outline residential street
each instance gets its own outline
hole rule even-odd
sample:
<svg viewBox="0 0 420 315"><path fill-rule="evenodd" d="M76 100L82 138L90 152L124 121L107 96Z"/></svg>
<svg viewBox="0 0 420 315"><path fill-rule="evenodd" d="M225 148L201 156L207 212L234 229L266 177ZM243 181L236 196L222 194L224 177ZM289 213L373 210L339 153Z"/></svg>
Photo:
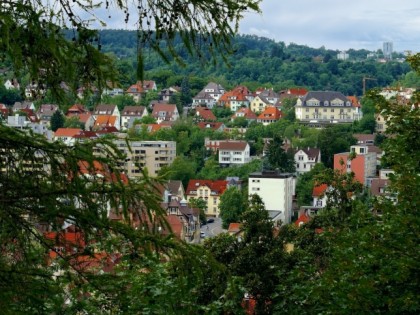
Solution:
<svg viewBox="0 0 420 315"><path fill-rule="evenodd" d="M222 228L222 222L220 218L214 218L214 222L212 223L207 223L207 224L202 226L200 231L205 233L205 237L212 237L216 236L221 233L226 232L228 231L223 229Z"/></svg>

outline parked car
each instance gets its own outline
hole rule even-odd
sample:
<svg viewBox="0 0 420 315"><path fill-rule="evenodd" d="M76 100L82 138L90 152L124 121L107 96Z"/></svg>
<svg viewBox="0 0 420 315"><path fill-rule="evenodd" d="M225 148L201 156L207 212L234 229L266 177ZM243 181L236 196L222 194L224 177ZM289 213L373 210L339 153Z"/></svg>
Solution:
<svg viewBox="0 0 420 315"><path fill-rule="evenodd" d="M214 218L209 218L208 220L207 218L207 223L213 223L214 222Z"/></svg>
<svg viewBox="0 0 420 315"><path fill-rule="evenodd" d="M202 232L200 232L200 237L203 238L207 237L206 236L205 232L200 231Z"/></svg>

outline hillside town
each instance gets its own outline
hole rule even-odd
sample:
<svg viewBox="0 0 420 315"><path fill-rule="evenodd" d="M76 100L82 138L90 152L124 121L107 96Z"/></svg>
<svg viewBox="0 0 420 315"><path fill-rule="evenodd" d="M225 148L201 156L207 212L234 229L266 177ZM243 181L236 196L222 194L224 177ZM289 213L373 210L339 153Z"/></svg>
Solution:
<svg viewBox="0 0 420 315"><path fill-rule="evenodd" d="M312 180L312 195L303 202L298 200L300 191L296 189L297 183L303 181L302 175L309 173L326 160L332 161L329 167L341 173L353 173L355 179L372 198L387 197L388 177L394 170L381 167L381 157L384 153L376 142L387 129L387 122L380 113L375 113L375 125L372 133L352 133L352 143L339 152L323 152L315 140L312 146L298 146L305 143L303 135L281 135L281 143L275 143L292 161L292 167L286 171L281 165L274 167L266 162L270 153L268 149L274 138L255 138L247 137L247 133L256 128L269 128L277 125L281 127L274 133L279 133L291 126L299 132L305 130L318 133L335 126L349 126L359 123L363 117L362 105L356 96L346 96L339 92L325 91L309 91L304 88L291 88L284 91L262 88L252 92L245 86L238 86L228 92L219 83L209 82L184 108L170 102L172 96L182 93L178 87L157 87L155 81L138 81L125 90L121 88L105 89L102 96L113 96L124 95L132 98L133 103L139 104L151 91L155 91L159 98L151 101L147 106L133 105L99 104L90 109L80 103L70 104L64 112L57 104L41 104L36 107L31 95L29 86L26 90L28 98L11 106L0 104L2 122L7 126L43 136L50 141L58 141L68 146L104 138L110 139L115 146L124 156L118 165L118 171L132 179L143 177L145 171L152 177L163 175L162 171L170 170L173 162L190 153L181 149L176 136L167 133L175 127L184 124L192 124L203 141L196 144L205 157L203 162L214 161L221 170L230 169L226 178L212 175L207 178L202 174L198 177L181 175L173 177L160 188L162 208L166 211L171 230L183 241L201 243L206 234L199 230L208 220L221 219L220 203L224 192L231 187L245 191L248 196L255 194L260 196L275 226L290 224L302 225L307 222L327 205L327 192L334 188ZM415 89L387 89L382 90L381 94L387 99L398 97L404 104L409 101ZM240 222L229 219L217 231L238 234L237 227ZM251 163L255 167L247 173L234 173L237 169ZM4 84L7 89L16 89L18 82L9 80ZM204 201L201 209L194 204L193 199ZM83 101L82 88L77 96ZM224 117L216 116L219 111L224 111ZM88 172L86 167L81 173ZM108 215L113 216L111 209Z"/></svg>
<svg viewBox="0 0 420 315"><path fill-rule="evenodd" d="M420 216L420 56L418 52L417 4L414 0L380 5L360 0L344 3L245 0L90 1L0 0L0 314L196 315L347 314L420 314Z"/></svg>

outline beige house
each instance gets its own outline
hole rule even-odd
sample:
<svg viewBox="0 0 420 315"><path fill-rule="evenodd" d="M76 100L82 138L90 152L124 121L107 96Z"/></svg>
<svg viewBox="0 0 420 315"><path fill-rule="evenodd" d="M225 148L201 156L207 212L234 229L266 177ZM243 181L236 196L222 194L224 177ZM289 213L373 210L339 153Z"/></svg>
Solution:
<svg viewBox="0 0 420 315"><path fill-rule="evenodd" d="M186 193L187 197L187 202L194 198L199 198L205 200L207 205L205 211L206 216L213 217L218 217L220 214L219 208L220 198L226 189L228 182L224 180L218 180L214 181L210 180L190 180L187 187Z"/></svg>
<svg viewBox="0 0 420 315"><path fill-rule="evenodd" d="M362 113L359 104L353 102L341 93L340 92L324 91L311 91L301 98L298 99L295 108L296 119L300 120L301 123L304 123L316 125L339 123L352 123L362 118Z"/></svg>
<svg viewBox="0 0 420 315"><path fill-rule="evenodd" d="M381 114L377 114L375 115L376 125L376 132L379 133L385 133L387 129L387 119Z"/></svg>
<svg viewBox="0 0 420 315"><path fill-rule="evenodd" d="M119 150L126 154L126 159L120 163L121 172L123 171L130 177L142 177L142 170L146 169L151 176L156 176L163 167L171 165L176 156L176 142L172 141L135 141L122 139L118 139L113 141Z"/></svg>
<svg viewBox="0 0 420 315"><path fill-rule="evenodd" d="M266 98L260 95L258 95L251 101L250 106L250 108L254 113L259 112L257 113L263 112L268 106L272 106L275 104L270 103Z"/></svg>

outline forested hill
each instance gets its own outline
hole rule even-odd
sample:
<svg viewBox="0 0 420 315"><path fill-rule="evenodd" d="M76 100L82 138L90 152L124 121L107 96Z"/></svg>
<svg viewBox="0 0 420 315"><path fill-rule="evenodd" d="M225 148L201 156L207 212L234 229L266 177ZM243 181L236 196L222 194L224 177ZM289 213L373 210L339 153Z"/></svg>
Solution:
<svg viewBox="0 0 420 315"><path fill-rule="evenodd" d="M348 50L349 60L345 61L336 60L338 51L323 48L311 48L307 46L294 44L285 45L284 43L252 35L238 35L233 41L234 53L228 57L228 65L221 61L216 64L203 65L193 57L189 57L187 53L179 48L178 53L187 60L184 67L175 63L167 64L154 52L147 53L145 62L146 78L155 80L162 87L179 82L183 76L197 77L205 81L210 79L222 83L228 88L241 83L246 84L252 89L261 85L272 86L277 90L294 86L303 86L313 90L337 90L349 95L362 95L362 80L364 76L377 79L367 81L367 88L388 86L394 84L404 76L409 70L408 64L395 61L382 64L375 59L367 59L368 50ZM122 85L128 85L135 81L135 70L137 42L137 35L136 31L118 30L106 30L100 32L100 43L103 51L113 53L118 59L119 67L124 74L121 79Z"/></svg>

